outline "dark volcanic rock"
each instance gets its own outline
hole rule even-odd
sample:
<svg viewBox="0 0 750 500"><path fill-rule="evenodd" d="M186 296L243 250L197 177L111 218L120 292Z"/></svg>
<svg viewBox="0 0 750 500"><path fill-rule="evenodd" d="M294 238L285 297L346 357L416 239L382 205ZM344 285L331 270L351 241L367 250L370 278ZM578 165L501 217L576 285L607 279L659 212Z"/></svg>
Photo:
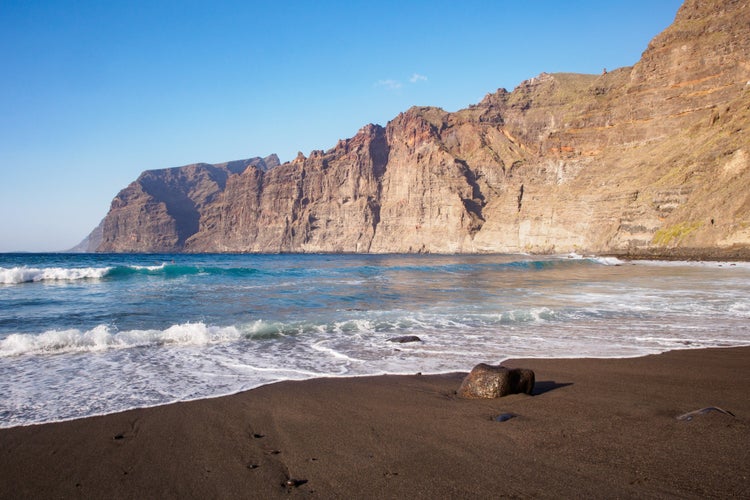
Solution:
<svg viewBox="0 0 750 500"><path fill-rule="evenodd" d="M421 342L421 338L417 336L398 336L400 337L396 337L388 339L389 342L400 343L402 343Z"/></svg>
<svg viewBox="0 0 750 500"><path fill-rule="evenodd" d="M531 394L533 390L536 376L532 370L520 368L512 369L501 366L495 366L482 363L473 368L471 372L465 377L457 393L461 397L469 399L495 398L520 393Z"/></svg>

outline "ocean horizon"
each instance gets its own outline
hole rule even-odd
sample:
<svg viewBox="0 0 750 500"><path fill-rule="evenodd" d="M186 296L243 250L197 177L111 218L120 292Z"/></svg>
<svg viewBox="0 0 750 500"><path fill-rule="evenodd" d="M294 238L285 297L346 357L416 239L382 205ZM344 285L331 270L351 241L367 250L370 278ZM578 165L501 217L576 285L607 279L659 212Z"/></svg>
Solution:
<svg viewBox="0 0 750 500"><path fill-rule="evenodd" d="M614 258L569 255L178 254L15 254L0 254L0 412L0 427L59 421L181 401L221 396L280 381L327 377L467 371L480 362L497 363L510 358L632 357L678 349L750 345L750 263L625 261ZM393 341L402 336L417 336L420 341L405 343Z"/></svg>

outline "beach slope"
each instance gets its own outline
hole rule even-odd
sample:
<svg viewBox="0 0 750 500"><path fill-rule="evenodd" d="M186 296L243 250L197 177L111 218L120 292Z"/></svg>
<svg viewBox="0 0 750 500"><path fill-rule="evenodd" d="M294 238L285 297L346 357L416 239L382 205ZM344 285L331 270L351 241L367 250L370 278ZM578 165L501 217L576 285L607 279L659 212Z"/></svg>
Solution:
<svg viewBox="0 0 750 500"><path fill-rule="evenodd" d="M344 498L555 497L750 497L750 348L677 351L634 359L510 360L505 366L534 368L537 382L533 396L515 395L493 400L463 400L454 395L464 374L363 377L278 383L228 397L176 404L66 422L0 430L0 496L4 498L74 497L141 498L253 498L296 497ZM716 407L734 415L711 409L678 418L696 410ZM501 414L514 415L504 422L494 420Z"/></svg>

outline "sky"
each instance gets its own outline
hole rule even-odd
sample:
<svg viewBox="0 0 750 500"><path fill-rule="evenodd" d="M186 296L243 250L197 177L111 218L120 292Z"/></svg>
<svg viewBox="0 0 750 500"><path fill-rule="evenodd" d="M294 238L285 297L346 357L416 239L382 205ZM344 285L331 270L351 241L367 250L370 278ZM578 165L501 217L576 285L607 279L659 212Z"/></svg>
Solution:
<svg viewBox="0 0 750 500"><path fill-rule="evenodd" d="M413 105L430 105L456 112L500 88L510 89L542 72L597 73L636 63L652 38L673 22L681 0L515 0L284 1L114 0L0 0L0 251L63 251L79 243L104 217L114 196L145 170L173 167L198 162L216 163L277 153L283 162L316 149L327 150L368 123L384 124Z"/></svg>

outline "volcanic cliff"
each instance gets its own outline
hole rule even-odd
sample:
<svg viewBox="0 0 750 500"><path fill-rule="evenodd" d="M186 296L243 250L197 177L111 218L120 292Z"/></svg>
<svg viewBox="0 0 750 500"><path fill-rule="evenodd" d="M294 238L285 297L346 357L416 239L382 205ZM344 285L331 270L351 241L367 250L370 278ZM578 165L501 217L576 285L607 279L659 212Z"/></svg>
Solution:
<svg viewBox="0 0 750 500"><path fill-rule="evenodd" d="M327 151L316 151L279 166L276 156L214 165L201 164L146 172L116 196L106 217L88 240L88 250L104 252L589 252L637 256L750 257L750 2L743 0L687 0L672 25L652 41L637 64L599 75L543 74L524 82L511 92L501 89L469 108L451 113L432 107L414 107L394 118L387 126L369 125Z"/></svg>

